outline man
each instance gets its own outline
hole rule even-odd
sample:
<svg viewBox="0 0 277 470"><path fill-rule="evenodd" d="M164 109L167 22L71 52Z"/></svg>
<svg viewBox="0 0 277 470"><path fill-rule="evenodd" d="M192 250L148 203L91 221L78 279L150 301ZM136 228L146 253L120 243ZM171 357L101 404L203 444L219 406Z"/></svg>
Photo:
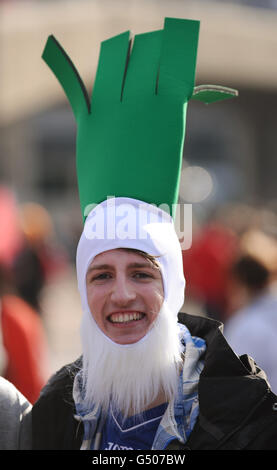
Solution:
<svg viewBox="0 0 277 470"><path fill-rule="evenodd" d="M194 449L253 449L274 448L277 431L274 407L277 398L271 391L264 375L246 355L239 360L223 338L220 324L212 320L181 314L177 323L178 304L182 305L183 294L181 256L173 231L165 237L160 237L158 231L148 243L149 249L156 257L126 247L110 249L97 253L104 240L92 241L82 234L77 253L77 272L84 314L82 328L83 360L62 369L50 382L33 410L33 420L35 431L33 438L35 448L66 449L180 449L188 447ZM170 242L171 249L163 256L164 244L158 252L158 243L162 244L163 239ZM120 242L112 240L110 244L115 246Z"/></svg>
<svg viewBox="0 0 277 470"><path fill-rule="evenodd" d="M183 272L181 247L175 230L174 221L182 156L186 104L194 92L194 76L199 24L195 21L167 19L163 30L136 36L131 49L127 32L102 43L91 103L71 61L54 38L50 36L43 56L59 79L70 101L78 124L77 157L78 184L84 224L77 251L77 275L83 313L81 331L83 354L77 362L63 368L51 379L33 408L33 449L122 449L214 449L271 448L275 446L277 432L274 404L276 400L262 372L246 356L240 361L226 343L219 324L214 321L182 314L178 313L183 304L185 283ZM234 95L232 91L208 87L200 89L198 98L210 101Z"/></svg>

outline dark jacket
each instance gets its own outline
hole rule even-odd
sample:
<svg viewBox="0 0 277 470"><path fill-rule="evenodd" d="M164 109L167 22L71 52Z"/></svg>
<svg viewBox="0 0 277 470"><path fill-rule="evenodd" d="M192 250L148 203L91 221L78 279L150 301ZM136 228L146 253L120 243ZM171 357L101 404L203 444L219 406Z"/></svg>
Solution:
<svg viewBox="0 0 277 470"><path fill-rule="evenodd" d="M277 396L270 390L264 373L260 370L249 356L245 355L238 358L229 346L222 333L222 325L218 322L202 317L180 313L178 320L186 325L192 335L205 339L207 346L205 357L205 365L199 379L199 416L195 426L186 444L181 444L176 440L170 443L167 449L206 450L277 450ZM74 418L74 403L72 397L72 388L75 375L81 366L81 358L74 363L64 367L50 379L33 408L33 446L34 450L51 449L79 449L82 441L82 424Z"/></svg>

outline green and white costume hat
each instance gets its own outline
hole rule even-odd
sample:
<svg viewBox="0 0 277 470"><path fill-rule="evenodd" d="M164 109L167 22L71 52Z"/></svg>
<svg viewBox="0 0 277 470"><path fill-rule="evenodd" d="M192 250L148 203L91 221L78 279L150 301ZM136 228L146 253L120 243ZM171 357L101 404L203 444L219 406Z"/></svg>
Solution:
<svg viewBox="0 0 277 470"><path fill-rule="evenodd" d="M85 278L88 265L96 255L108 249L123 247L140 249L154 255L158 255L164 281L165 301L172 312L176 315L183 302L185 281L183 275L180 246L173 226L174 206L178 201L179 186L185 130L187 103L192 99L208 103L236 96L236 91L228 88L208 85L194 87L199 28L199 21L165 18L163 29L138 35L131 41L129 31L102 42L97 70L91 99L72 61L54 37L49 37L43 54L43 58L59 80L71 105L77 124L77 176L81 209L85 225L77 250L77 276L84 310L88 309L86 297ZM109 196L113 196L119 221L127 205L133 208L129 223L133 234L140 234L125 238L118 234L115 226L112 231L114 236L90 236L91 227L104 220L106 229L109 224L108 217L111 213ZM139 210L148 215L155 213L156 221L141 222ZM149 235L141 238L141 229ZM169 215L159 207L167 207Z"/></svg>

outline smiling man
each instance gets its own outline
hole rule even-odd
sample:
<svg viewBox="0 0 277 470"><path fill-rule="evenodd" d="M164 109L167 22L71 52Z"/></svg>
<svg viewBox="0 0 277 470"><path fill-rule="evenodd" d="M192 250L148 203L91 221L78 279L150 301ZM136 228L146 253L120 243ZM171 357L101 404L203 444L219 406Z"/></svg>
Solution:
<svg viewBox="0 0 277 470"><path fill-rule="evenodd" d="M100 239L90 237L88 230L91 218L103 217L107 222L111 214L111 207L107 200L101 203L102 213L98 207L89 214L77 250L77 270L78 284L84 313L81 328L83 356L81 369L74 380L73 394L77 413L83 423L90 422L90 430L83 440L83 448L119 449L147 449L151 447L163 416L169 404L165 419L170 421L170 413L174 413L174 399L178 394L183 363L183 336L177 322L177 314L183 303L185 282L183 274L181 250L171 216L157 217L161 212L160 208L129 198L115 198L115 208L129 205L133 210L129 212L128 224L133 228L130 232L135 233L140 220L147 220L146 213L151 222L140 225L139 238L119 238L117 229L121 219L115 219L115 237ZM188 395L188 419L193 409L192 405L196 395L195 390L196 382L193 377ZM203 351L204 341L200 340L199 349L195 347L197 359ZM97 423L97 428L91 431L92 422ZM164 430L160 433L164 438L168 435ZM99 443L96 438L97 432L100 437ZM189 332L183 326L189 338ZM177 428L172 421L171 426Z"/></svg>
<svg viewBox="0 0 277 470"><path fill-rule="evenodd" d="M164 299L162 277L159 267L150 257L135 250L115 249L97 255L91 264L87 276L87 293L88 303L93 319L86 317L83 328L84 374L87 378L85 388L87 397L85 403L98 403L108 418L104 429L101 448L117 448L121 447L132 449L140 448L149 449L167 403L177 393L179 369L181 362L181 345L179 341L176 321L162 308Z"/></svg>
<svg viewBox="0 0 277 470"><path fill-rule="evenodd" d="M267 449L277 447L276 407L277 397L272 393L264 375L247 356L238 358L224 339L221 325L211 320L179 313L183 305L185 284L180 243L175 230L174 217L178 197L187 104L191 98L209 102L233 96L233 91L211 86L194 87L195 68L199 25L198 21L166 18L163 30L136 35L131 48L128 31L102 43L98 67L94 83L92 101L88 97L83 83L69 58L53 36L49 37L43 56L59 79L68 97L78 124L77 149L77 172L81 208L84 219L84 227L78 244L76 260L77 277L83 314L81 326L82 358L64 367L51 378L33 409L33 449L135 450L150 449Z"/></svg>
<svg viewBox="0 0 277 470"><path fill-rule="evenodd" d="M276 445L277 429L275 415L276 396L272 393L264 374L247 355L238 358L228 345L222 334L221 325L212 320L178 313L183 304L185 281L183 275L181 250L171 217L167 222L145 224L142 228L151 236L134 239L92 239L84 228L77 248L77 276L83 311L81 333L83 354L80 360L63 368L52 377L33 409L33 443L35 449L128 450L194 449L274 449ZM141 210L137 200L124 198L124 204L129 203L137 210ZM146 203L143 208L151 212L160 210ZM108 205L106 201L101 204L108 216ZM123 198L116 198L115 204L123 205ZM90 217L94 216L92 211L84 224L89 225ZM135 217L128 222L135 223L139 218Z"/></svg>

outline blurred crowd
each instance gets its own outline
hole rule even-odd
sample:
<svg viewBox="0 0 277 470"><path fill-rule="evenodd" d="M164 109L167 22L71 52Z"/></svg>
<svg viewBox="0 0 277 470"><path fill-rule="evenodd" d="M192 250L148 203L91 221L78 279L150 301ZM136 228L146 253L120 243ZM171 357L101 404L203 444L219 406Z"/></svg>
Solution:
<svg viewBox="0 0 277 470"><path fill-rule="evenodd" d="M66 256L62 250L56 246L53 224L50 216L46 209L40 205L35 203L17 204L16 200L12 191L6 187L0 187L0 225L1 229L0 246L0 375L8 380L32 403L36 401L42 388L50 376L49 359L49 347L40 301L43 288L59 273L66 268L67 261Z"/></svg>
<svg viewBox="0 0 277 470"><path fill-rule="evenodd" d="M263 208L257 208L241 204L231 204L220 208L209 221L200 227L196 226L191 250L183 252L184 273L187 280L186 298L198 302L202 309L204 315L211 317L224 323L224 335L237 355L249 354L260 367L264 369L273 390L277 392L277 233L277 220L275 211Z"/></svg>

